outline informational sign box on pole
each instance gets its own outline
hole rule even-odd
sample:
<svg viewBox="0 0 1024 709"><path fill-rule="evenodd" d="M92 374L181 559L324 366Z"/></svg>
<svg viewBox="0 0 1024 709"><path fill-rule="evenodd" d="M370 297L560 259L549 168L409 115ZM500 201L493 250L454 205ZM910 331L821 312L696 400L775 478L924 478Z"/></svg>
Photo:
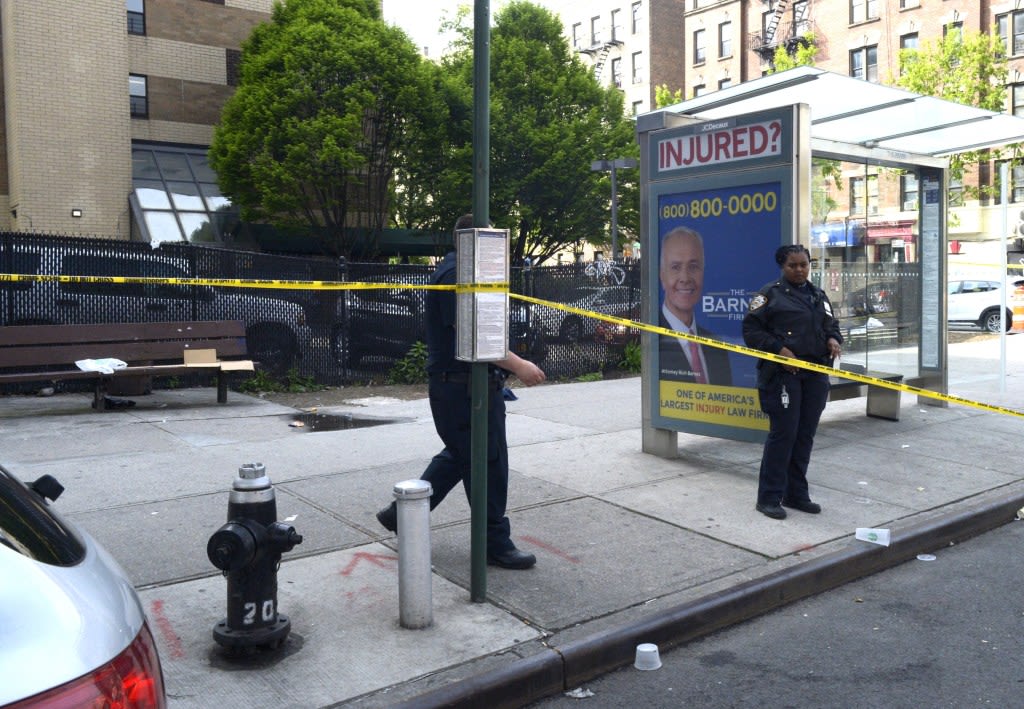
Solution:
<svg viewBox="0 0 1024 709"><path fill-rule="evenodd" d="M742 320L754 295L761 286L780 275L773 258L779 245L796 242L809 226L810 184L810 120L807 106L794 105L706 122L698 122L648 133L642 170L645 183L647 278L650 290L649 322L694 337L695 341L664 335L658 336L647 381L650 420L656 428L741 440L763 440L769 421L760 409L756 386L756 358L713 345L711 341L742 345Z"/></svg>
<svg viewBox="0 0 1024 709"><path fill-rule="evenodd" d="M464 361L483 362L502 360L507 356L508 332L509 230L476 228L460 230L456 233L457 247L457 358Z"/></svg>

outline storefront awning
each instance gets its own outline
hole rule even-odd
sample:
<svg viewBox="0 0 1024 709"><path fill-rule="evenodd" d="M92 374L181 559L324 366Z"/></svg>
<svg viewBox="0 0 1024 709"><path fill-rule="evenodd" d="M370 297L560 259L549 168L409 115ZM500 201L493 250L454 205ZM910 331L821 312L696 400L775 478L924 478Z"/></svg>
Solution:
<svg viewBox="0 0 1024 709"><path fill-rule="evenodd" d="M911 162L915 156L942 157L975 149L990 148L1024 141L1024 119L861 80L812 67L799 67L749 81L664 108L668 112L709 120L782 106L802 103L811 106L812 140L859 146L888 161L900 161L903 153Z"/></svg>

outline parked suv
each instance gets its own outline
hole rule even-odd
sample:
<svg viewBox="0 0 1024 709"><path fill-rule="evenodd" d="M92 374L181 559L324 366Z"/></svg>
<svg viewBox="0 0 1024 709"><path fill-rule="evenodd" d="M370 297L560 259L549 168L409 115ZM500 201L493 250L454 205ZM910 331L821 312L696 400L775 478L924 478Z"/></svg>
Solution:
<svg viewBox="0 0 1024 709"><path fill-rule="evenodd" d="M997 280L981 279L962 279L949 281L947 291L947 321L951 323L969 323L974 324L990 332L998 333L1000 326L1000 310L1002 303L1001 283ZM1016 276L1006 280L1009 290L1006 297L1006 308L1003 319L1003 328L1008 332L1013 324L1013 306L1024 304L1024 277Z"/></svg>
<svg viewBox="0 0 1024 709"><path fill-rule="evenodd" d="M245 323L249 355L271 374L280 375L297 366L304 353L310 352L312 338L303 308L294 302L266 296L257 291L170 284L115 283L92 280L64 282L54 281L15 282L0 289L1 323L13 325L33 324L213 320L240 320ZM190 278L185 259L146 253L111 253L109 249L76 251L46 248L36 249L19 245L12 253L12 273L68 276Z"/></svg>

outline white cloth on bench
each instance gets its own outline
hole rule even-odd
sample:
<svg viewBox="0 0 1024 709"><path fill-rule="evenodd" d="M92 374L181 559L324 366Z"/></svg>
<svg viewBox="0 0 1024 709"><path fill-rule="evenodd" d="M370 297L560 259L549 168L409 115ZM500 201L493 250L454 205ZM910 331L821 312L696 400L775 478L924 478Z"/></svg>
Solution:
<svg viewBox="0 0 1024 709"><path fill-rule="evenodd" d="M112 358L102 358L100 359L85 359L74 362L78 368L84 371L94 371L106 374L113 374L115 370L126 369L127 363L118 359Z"/></svg>

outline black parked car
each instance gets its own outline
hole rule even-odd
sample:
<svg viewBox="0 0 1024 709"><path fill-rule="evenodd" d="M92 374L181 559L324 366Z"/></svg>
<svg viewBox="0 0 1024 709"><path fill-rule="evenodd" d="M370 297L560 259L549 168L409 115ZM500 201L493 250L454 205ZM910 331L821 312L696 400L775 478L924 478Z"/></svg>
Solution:
<svg viewBox="0 0 1024 709"><path fill-rule="evenodd" d="M391 364L405 357L416 342L425 342L425 290L412 288L371 290L349 293L347 298L339 298L338 321L333 331L332 348L335 358L347 369L356 369L368 358L383 360L385 365ZM547 355L547 345L541 333L532 326L532 310L527 304L513 300L509 303L509 331L510 349L520 356L538 363Z"/></svg>

